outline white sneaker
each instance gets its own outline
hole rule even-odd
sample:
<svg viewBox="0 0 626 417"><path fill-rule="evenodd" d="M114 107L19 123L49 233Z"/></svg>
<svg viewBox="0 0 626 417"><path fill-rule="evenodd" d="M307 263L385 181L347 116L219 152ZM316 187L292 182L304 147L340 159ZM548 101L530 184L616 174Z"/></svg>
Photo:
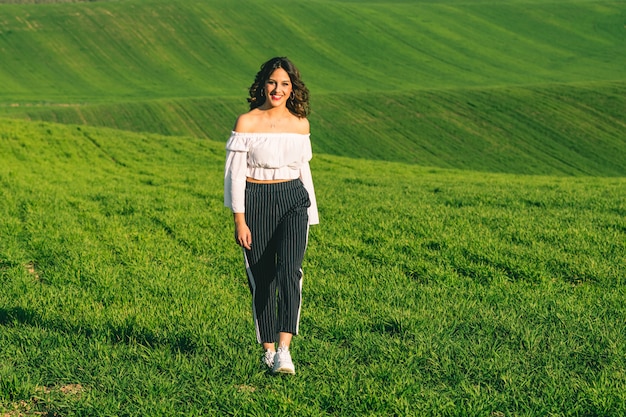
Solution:
<svg viewBox="0 0 626 417"><path fill-rule="evenodd" d="M275 360L275 356L276 352L268 349L267 351L266 349L264 356L262 357L262 361L269 369L273 369L274 364Z"/></svg>
<svg viewBox="0 0 626 417"><path fill-rule="evenodd" d="M288 348L284 347L279 347L274 358L274 363L272 371L275 373L295 374L295 368L290 355Z"/></svg>

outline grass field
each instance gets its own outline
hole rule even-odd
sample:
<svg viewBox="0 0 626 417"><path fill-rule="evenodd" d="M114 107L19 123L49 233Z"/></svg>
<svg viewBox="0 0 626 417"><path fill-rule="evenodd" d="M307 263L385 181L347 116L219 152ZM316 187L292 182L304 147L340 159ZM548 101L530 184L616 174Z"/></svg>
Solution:
<svg viewBox="0 0 626 417"><path fill-rule="evenodd" d="M315 152L361 158L404 162L428 166L526 174L625 176L624 156L626 151L624 112L626 108L626 85L622 83L600 83L595 85L578 86L518 87L473 90L464 89L409 92L390 95L378 93L346 94L339 98L323 95L315 99L314 115L311 120ZM238 112L246 111L240 100L206 99L155 101L54 109L30 113L30 118L67 123L114 127L118 129L207 138L222 142L226 139Z"/></svg>
<svg viewBox="0 0 626 417"><path fill-rule="evenodd" d="M0 416L263 416L267 415L330 416L626 416L626 120L626 54L626 2L593 0L529 1L255 1L93 1L44 1L40 4L0 4L0 316ZM291 347L298 373L294 378L271 377L260 365L241 253L233 241L231 215L222 205L224 143L237 113L245 111L245 91L260 63L272 55L289 55L301 68L312 94L313 171L322 224L312 228L306 260L301 334Z"/></svg>
<svg viewBox="0 0 626 417"><path fill-rule="evenodd" d="M323 224L313 229L306 264L302 334L292 347L299 374L294 378L272 378L262 371L249 313L249 295L227 212L221 205L222 147L209 141L26 122L2 122L1 215L0 269L3 282L0 301L1 403L5 410L42 411L52 415L263 415L271 411L292 415L615 415L625 413L624 293L626 216L625 179L530 177L429 169L395 163L369 162L319 155L313 163Z"/></svg>
<svg viewBox="0 0 626 417"><path fill-rule="evenodd" d="M245 93L259 64L272 55L289 55L303 70L305 80L313 92L313 122L316 152L369 159L390 160L440 167L531 174L625 175L618 155L623 154L626 58L622 48L626 39L626 7L623 1L494 2L482 1L396 2L292 2L196 1L127 0L45 5L5 5L0 8L0 47L2 51L0 113L29 119L93 125L144 132L201 137L223 142L237 114L246 110ZM282 25L265 24L262 18L275 5L283 11ZM589 148L598 147L602 156L589 158Z"/></svg>
<svg viewBox="0 0 626 417"><path fill-rule="evenodd" d="M521 85L623 80L626 60L623 53L626 11L623 1L585 1L527 2L523 1L355 2L318 1L294 2L283 0L270 3L263 1L126 0L48 5L3 5L0 9L0 44L3 49L3 63L0 75L4 85L0 101L12 103L74 103L190 97L241 97L261 62L274 55L288 55L305 70L305 78L317 95L353 92L402 92L414 89ZM279 26L271 24L273 6L284 12Z"/></svg>

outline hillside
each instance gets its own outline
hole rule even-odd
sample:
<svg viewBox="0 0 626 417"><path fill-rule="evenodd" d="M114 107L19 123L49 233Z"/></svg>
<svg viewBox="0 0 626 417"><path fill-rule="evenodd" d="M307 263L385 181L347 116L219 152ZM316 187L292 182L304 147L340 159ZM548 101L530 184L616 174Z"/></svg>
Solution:
<svg viewBox="0 0 626 417"><path fill-rule="evenodd" d="M331 0L290 1L286 0L0 0L0 411L0 416L271 415L324 416L626 416L626 365L624 281L626 274L626 54L626 2L603 0ZM311 164L322 223L310 230L306 257L300 334L291 347L298 371L295 378L271 377L260 365L241 250L233 241L232 215L223 205L224 143L237 113L245 111L245 91L260 63L272 55L288 55L298 63L313 94L311 121L315 154Z"/></svg>
<svg viewBox="0 0 626 417"><path fill-rule="evenodd" d="M624 287L626 242L626 178L520 176L425 168L414 165L318 155L311 161L322 222L312 229L306 258L301 332L291 347L298 371L294 378L271 377L261 369L250 311L250 296L240 249L233 243L232 218L222 203L223 145L212 141L183 137L141 134L111 129L0 119L0 414L112 416L234 415L374 416L624 415L626 411L626 364Z"/></svg>
<svg viewBox="0 0 626 417"><path fill-rule="evenodd" d="M12 117L208 138L223 143L237 114L246 110L245 92L260 63L272 55L288 55L300 66L313 95L311 121L316 152L363 158L400 161L429 166L512 173L617 176L626 174L626 164L617 156L625 154L626 58L624 52L626 9L621 1L561 1L548 3L535 1L347 2L288 2L128 0L54 4L0 5L0 50L2 54L0 112ZM260 17L275 3L284 11L279 24L264 24Z"/></svg>
<svg viewBox="0 0 626 417"><path fill-rule="evenodd" d="M437 167L524 174L626 176L626 120L623 113L626 108L626 83L595 83L597 84L473 89L431 90L392 94L370 93L352 93L334 97L327 95L314 98L314 112L311 118L313 146L316 152L361 158L404 162ZM246 110L241 99L180 99L57 108L27 111L26 116L30 119L110 127L126 130L199 137L225 142L237 114Z"/></svg>
<svg viewBox="0 0 626 417"><path fill-rule="evenodd" d="M382 92L463 87L623 80L626 60L623 53L626 11L622 2L608 1L532 2L520 1L494 2L391 2L263 1L127 0L44 5L3 5L0 9L0 44L3 64L0 73L3 86L0 101L6 103L73 103L161 98L239 96L244 93L260 63L274 55L288 55L304 69L307 82L317 94L335 94L349 92ZM284 11L278 25L260 19L272 4Z"/></svg>

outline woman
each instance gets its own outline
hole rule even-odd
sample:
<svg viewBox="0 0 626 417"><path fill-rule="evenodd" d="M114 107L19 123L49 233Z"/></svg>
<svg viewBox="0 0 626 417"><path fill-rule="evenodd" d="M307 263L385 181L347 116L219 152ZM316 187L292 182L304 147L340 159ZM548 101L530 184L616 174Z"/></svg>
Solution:
<svg viewBox="0 0 626 417"><path fill-rule="evenodd" d="M309 225L318 224L318 214L309 162L312 157L308 116L309 110L309 93L296 67L286 57L275 57L263 64L249 90L250 111L239 116L226 146L225 182L224 195L225 205L231 208L234 217L236 242L243 248L245 264L253 300L253 314L258 342L262 344L265 351L262 362L275 373L295 374L295 370L289 351L292 336L298 333L301 303L302 263L307 244Z"/></svg>

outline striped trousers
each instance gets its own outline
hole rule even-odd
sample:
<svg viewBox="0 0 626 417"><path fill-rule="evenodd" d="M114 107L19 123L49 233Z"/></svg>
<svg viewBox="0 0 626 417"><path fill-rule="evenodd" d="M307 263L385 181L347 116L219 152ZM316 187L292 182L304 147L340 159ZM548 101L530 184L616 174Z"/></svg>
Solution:
<svg viewBox="0 0 626 417"><path fill-rule="evenodd" d="M298 333L301 305L302 283L302 263L308 240L308 215L307 210L310 205L309 196L300 179L290 181L270 184L246 183L245 198L245 216L246 222L251 231L252 241L251 250L243 249L249 285L253 301L253 316L258 343L278 342L278 332Z"/></svg>

